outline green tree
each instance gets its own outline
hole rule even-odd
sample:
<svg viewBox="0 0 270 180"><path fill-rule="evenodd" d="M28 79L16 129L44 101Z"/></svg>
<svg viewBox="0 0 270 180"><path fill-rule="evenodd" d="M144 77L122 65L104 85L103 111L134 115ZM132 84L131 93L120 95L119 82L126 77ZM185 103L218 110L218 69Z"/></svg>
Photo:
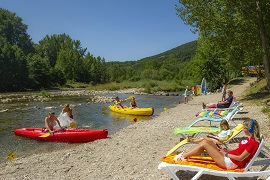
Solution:
<svg viewBox="0 0 270 180"><path fill-rule="evenodd" d="M34 89L48 88L49 87L52 85L50 75L50 67L48 62L46 58L41 58L39 55L35 54L35 56L34 54L28 64L29 68L29 77L31 84L30 82L30 87Z"/></svg>
<svg viewBox="0 0 270 180"><path fill-rule="evenodd" d="M205 39L207 38L211 39L211 43L215 45L219 50L223 51L223 55L222 59L226 59L228 64L232 70L240 72L241 68L240 67L248 63L259 64L264 63L265 67L268 87L270 91L269 61L269 33L265 30L269 29L270 24L268 20L270 15L270 2L263 0L252 1L254 0L241 1L227 0L226 1L220 0L180 0L181 6L176 8L179 16L187 24L191 25L194 29L195 32L199 32L200 36Z"/></svg>
<svg viewBox="0 0 270 180"><path fill-rule="evenodd" d="M0 91L19 91L23 90L27 88L28 82L28 75L27 60L28 54L32 52L33 50L31 39L27 33L27 26L22 23L22 19L15 14L8 11L4 9L0 8L0 75L1 79L0 81L1 85L0 87Z"/></svg>

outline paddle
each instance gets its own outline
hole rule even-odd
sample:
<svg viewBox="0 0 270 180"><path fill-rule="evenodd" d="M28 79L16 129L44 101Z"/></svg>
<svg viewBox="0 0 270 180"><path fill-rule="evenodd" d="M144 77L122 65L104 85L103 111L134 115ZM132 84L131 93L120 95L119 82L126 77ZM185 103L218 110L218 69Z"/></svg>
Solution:
<svg viewBox="0 0 270 180"><path fill-rule="evenodd" d="M44 138L50 136L50 133L46 133L40 136L38 136Z"/></svg>
<svg viewBox="0 0 270 180"><path fill-rule="evenodd" d="M108 109L108 106L104 107L103 106L102 111L104 111Z"/></svg>
<svg viewBox="0 0 270 180"><path fill-rule="evenodd" d="M103 107L102 110L103 111L107 110L109 106L105 106L107 107ZM128 100L134 98L134 96L129 96L129 97L125 99Z"/></svg>
<svg viewBox="0 0 270 180"><path fill-rule="evenodd" d="M134 98L134 96L130 96L125 100L128 100Z"/></svg>
<svg viewBox="0 0 270 180"><path fill-rule="evenodd" d="M75 128L76 127L76 123L74 122L70 122L70 126L71 128Z"/></svg>
<svg viewBox="0 0 270 180"><path fill-rule="evenodd" d="M55 131L54 131L52 135L54 135L54 133L60 132L64 132L64 128L62 126L61 128ZM45 134L38 136L44 138L49 136L52 134L50 133L45 133ZM70 125L71 128L75 128L76 127L76 123L75 122L71 122Z"/></svg>

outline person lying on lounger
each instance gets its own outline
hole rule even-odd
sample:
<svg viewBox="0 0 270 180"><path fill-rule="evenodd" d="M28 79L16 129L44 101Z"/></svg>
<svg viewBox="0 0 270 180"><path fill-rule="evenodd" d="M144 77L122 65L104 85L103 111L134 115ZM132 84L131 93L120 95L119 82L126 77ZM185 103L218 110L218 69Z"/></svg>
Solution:
<svg viewBox="0 0 270 180"><path fill-rule="evenodd" d="M204 139L212 141L217 144L217 145L222 143L230 138L231 134L231 131L227 120L222 120L220 123L220 128L222 129L218 134L211 132L207 133L209 134L207 137L195 138L188 139L188 141L193 142L200 142L204 140ZM208 136L211 135L213 136Z"/></svg>
<svg viewBox="0 0 270 180"><path fill-rule="evenodd" d="M247 138L242 140L239 144L237 148L232 150L224 148L221 149L217 148L216 144L212 141L207 140L205 139L203 140L185 153L186 152L183 152L177 155L174 159L176 161L181 161L179 160L185 161L187 157L200 155L201 154L205 151L209 154L219 167L227 169L234 169L238 167L245 166L255 154L259 146L260 136L260 131L259 126L256 120L250 119L243 121L243 127L244 125L243 131L247 137Z"/></svg>
<svg viewBox="0 0 270 180"><path fill-rule="evenodd" d="M227 95L228 93L228 97L223 101L219 101L217 104L213 103L207 104L203 103L203 109L208 108L229 108L233 100L233 92L230 90L228 90Z"/></svg>

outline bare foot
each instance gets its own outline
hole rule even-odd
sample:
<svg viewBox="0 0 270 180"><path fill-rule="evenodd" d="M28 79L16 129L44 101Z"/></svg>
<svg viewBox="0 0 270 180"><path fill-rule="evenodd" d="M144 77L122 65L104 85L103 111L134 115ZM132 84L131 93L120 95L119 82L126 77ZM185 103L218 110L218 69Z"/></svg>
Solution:
<svg viewBox="0 0 270 180"><path fill-rule="evenodd" d="M206 107L206 105L203 101L202 104L203 109L207 108Z"/></svg>

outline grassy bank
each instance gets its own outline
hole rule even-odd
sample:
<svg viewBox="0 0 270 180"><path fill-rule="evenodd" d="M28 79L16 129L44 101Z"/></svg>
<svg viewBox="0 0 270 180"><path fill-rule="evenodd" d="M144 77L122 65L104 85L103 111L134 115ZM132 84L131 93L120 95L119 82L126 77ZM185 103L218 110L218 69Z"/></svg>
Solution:
<svg viewBox="0 0 270 180"><path fill-rule="evenodd" d="M270 106L266 104L268 103L266 102L270 102L270 95L268 91L267 92L266 84L266 80L264 79L257 81L256 82L251 84L251 87L244 91L244 100L246 103L253 104L264 107L262 111L263 113L267 114L270 119ZM239 81L238 79L237 81Z"/></svg>
<svg viewBox="0 0 270 180"><path fill-rule="evenodd" d="M135 82L126 81L119 83L113 83L97 85L96 86L83 84L69 84L70 87L77 88L86 88L90 90L117 90L133 88L142 89L141 91L145 92L146 93L151 93L161 91L172 92L176 92L184 90L186 86L190 87L194 85L193 82L189 81L176 82L174 81L165 81L144 80Z"/></svg>
<svg viewBox="0 0 270 180"><path fill-rule="evenodd" d="M187 85L188 86L190 87L194 85L192 81L184 81L180 82L170 81L172 82L164 81L144 80L142 81L134 82L124 81L126 82L104 84L95 86L91 85L78 83L76 84L69 84L70 87L77 88L86 88L90 90L113 90L111 91L117 90L133 88L141 89L142 92L148 93L159 92L157 91L174 92L183 91ZM265 104L269 101L270 103L270 95L266 88L266 80L264 79L255 82L252 85L251 83L251 87L244 91L244 97L243 101L250 104L255 104L260 106L264 106L263 111L263 113L266 113L270 118L270 106L269 106ZM237 85L241 84L244 80L244 78L236 78L232 80L228 83L228 88L233 85Z"/></svg>

